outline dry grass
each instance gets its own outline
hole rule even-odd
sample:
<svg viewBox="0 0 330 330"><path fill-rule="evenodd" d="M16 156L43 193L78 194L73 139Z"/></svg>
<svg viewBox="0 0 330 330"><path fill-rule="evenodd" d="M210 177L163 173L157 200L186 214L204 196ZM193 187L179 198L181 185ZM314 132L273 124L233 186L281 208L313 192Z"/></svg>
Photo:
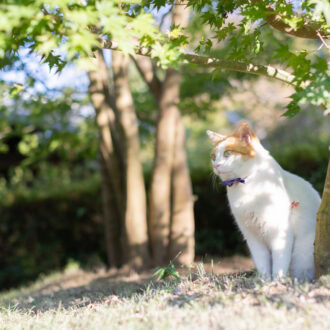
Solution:
<svg viewBox="0 0 330 330"><path fill-rule="evenodd" d="M7 329L214 329L320 329L330 329L330 277L324 277L314 283L297 283L288 279L281 282L264 282L249 273L233 274L219 274L229 270L225 261L213 267L208 264L199 264L190 270L181 271L182 276L181 281L171 281L150 282L151 273L136 274L127 272L111 273L101 270L96 273L86 272L72 267L63 273L45 277L29 287L0 294L0 329ZM241 259L241 264L246 263L244 268L249 270L251 263L246 259Z"/></svg>

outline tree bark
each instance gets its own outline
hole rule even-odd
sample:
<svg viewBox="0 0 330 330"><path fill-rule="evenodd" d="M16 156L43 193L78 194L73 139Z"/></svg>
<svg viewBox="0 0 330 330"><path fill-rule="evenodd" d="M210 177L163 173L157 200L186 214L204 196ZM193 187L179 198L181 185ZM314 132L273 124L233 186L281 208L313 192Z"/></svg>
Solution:
<svg viewBox="0 0 330 330"><path fill-rule="evenodd" d="M161 83L161 87L159 90L159 81L152 69L151 61L140 57L135 59L136 66L144 78L159 107L156 136L155 157L149 200L149 224L154 262L158 265L166 263L180 253L176 261L182 264L190 264L194 258L194 221L192 187L187 163L185 145L185 130L177 104L179 100L181 77L179 72L170 68L166 72L165 80ZM172 23L183 27L187 25L189 12L181 5L173 9Z"/></svg>
<svg viewBox="0 0 330 330"><path fill-rule="evenodd" d="M162 251L167 255L159 259L172 259L181 252L176 261L182 264L190 264L194 258L194 224L193 201L191 181L187 161L185 145L185 130L181 116L176 106L175 115L175 124L174 153L172 167L170 172L171 180L170 192L166 196L172 197L170 201L170 227L169 231L164 232L164 236L169 234L169 241L166 240L160 245L164 247L158 249ZM159 80L153 70L152 64L150 59L142 56L138 56L133 59L141 75L148 86L150 91L158 105L162 97L163 85ZM180 77L179 75L175 82L176 88L176 94L179 98ZM152 200L152 193L159 193L157 189L156 192L151 192L150 199L155 203L156 196ZM155 161L160 157L157 151L155 154ZM153 216L150 216L150 221L156 221ZM149 230L152 234L154 229ZM152 235L152 241L154 241L153 233ZM156 147L158 142L156 138ZM168 249L164 248L168 245ZM150 206L150 211L153 211Z"/></svg>
<svg viewBox="0 0 330 330"><path fill-rule="evenodd" d="M194 215L194 199L192 191L192 186L189 169L187 161L185 143L185 129L182 118L178 110L177 112L176 130L173 167L172 176L172 213L170 230L169 258L172 260L177 256L176 262L180 264L189 265L194 261L195 251L194 228L195 230Z"/></svg>
<svg viewBox="0 0 330 330"><path fill-rule="evenodd" d="M152 95L154 99L156 104L159 105L161 94L162 87L162 83L159 79L155 71L150 58L144 56L140 56L138 55L133 57L131 57L134 62L137 69L148 87L150 92Z"/></svg>
<svg viewBox="0 0 330 330"><path fill-rule="evenodd" d="M288 72L281 69L275 68L269 65L261 65L257 64L231 60L224 60L214 57L210 57L196 54L189 52L181 54L182 59L190 63L208 67L247 73L263 76L281 81L293 86L296 86L295 76ZM118 50L118 44L114 41L103 39L105 38L100 37L101 43L101 48L107 49ZM136 47L135 52L136 55L141 55L151 57L151 48L146 48Z"/></svg>
<svg viewBox="0 0 330 330"><path fill-rule="evenodd" d="M267 23L275 29L286 34L296 37L316 40L320 38L318 34L321 26L319 23L307 22L302 26L294 30L290 25L286 24L281 16L277 14L275 10L269 5L265 4L265 10L269 15L265 19ZM262 0L251 0L256 3L259 2L265 2ZM326 38L330 37L327 34L325 37Z"/></svg>
<svg viewBox="0 0 330 330"><path fill-rule="evenodd" d="M171 179L175 142L175 132L177 113L176 103L178 102L179 94L179 86L177 83L179 73L172 69L168 69L166 73L165 79L162 84L161 95L159 103L159 108L157 120L155 151L155 156L152 176L149 195L149 229L151 242L152 246L153 260L156 265L160 265L168 263L168 252L170 229L171 201Z"/></svg>
<svg viewBox="0 0 330 330"><path fill-rule="evenodd" d="M321 204L317 216L316 232L314 248L315 271L316 279L323 275L329 274L330 270L330 161L329 159L327 174L323 194Z"/></svg>
<svg viewBox="0 0 330 330"><path fill-rule="evenodd" d="M88 72L90 81L89 92L91 100L96 112L96 121L99 131L99 140L100 160L102 191L103 215L105 230L105 236L108 261L110 267L119 268L123 263L123 253L121 237L121 224L123 217L123 207L121 198L122 196L122 188L120 178L119 163L118 154L115 150L113 137L115 126L115 113L109 102L109 87L106 66L101 50L95 53L95 59L98 70Z"/></svg>
<svg viewBox="0 0 330 330"><path fill-rule="evenodd" d="M148 268L150 260L149 255L148 237L146 215L146 195L142 167L140 159L140 150L138 128L138 124L129 84L128 69L128 58L122 52L114 51L112 54L112 65L116 108L120 123L123 142L125 164L124 162L125 182L124 190L125 194L124 208L125 212L124 217L124 225L127 243L128 264L135 269Z"/></svg>

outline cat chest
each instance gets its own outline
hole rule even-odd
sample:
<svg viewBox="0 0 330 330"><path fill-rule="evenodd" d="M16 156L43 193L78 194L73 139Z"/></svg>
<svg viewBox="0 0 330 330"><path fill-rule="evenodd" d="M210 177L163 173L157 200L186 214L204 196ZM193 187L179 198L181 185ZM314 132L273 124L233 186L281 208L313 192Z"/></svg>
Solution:
<svg viewBox="0 0 330 330"><path fill-rule="evenodd" d="M236 221L240 226L248 227L254 231L263 231L266 224L266 219L269 224L269 215L272 211L272 205L270 195L264 191L260 192L254 191L236 191L238 192L229 193L228 196L230 207Z"/></svg>
<svg viewBox="0 0 330 330"><path fill-rule="evenodd" d="M230 205L233 212L243 213L250 212L261 213L266 212L276 205L278 206L283 205L287 198L287 194L283 186L277 180L273 181L267 180L269 181L259 181L251 182L245 185L241 185L228 189L227 193Z"/></svg>
<svg viewBox="0 0 330 330"><path fill-rule="evenodd" d="M241 228L245 227L256 233L265 233L277 228L282 223L286 225L287 214L289 211L287 195L280 185L270 185L263 184L262 189L259 189L258 185L255 185L255 189L244 186L232 191L228 190L228 196L230 207L236 221Z"/></svg>
<svg viewBox="0 0 330 330"><path fill-rule="evenodd" d="M263 216L255 203L247 201L246 199L240 199L242 200L237 200L230 202L231 210L236 222L240 228L240 229L244 231L244 228L259 235L261 233L265 232L267 224L264 216Z"/></svg>
<svg viewBox="0 0 330 330"><path fill-rule="evenodd" d="M235 217L236 218L245 219L245 218L249 220L256 217L258 212L258 209L256 201L250 199L244 198L237 199L239 198L231 199L229 198L230 207L232 212Z"/></svg>

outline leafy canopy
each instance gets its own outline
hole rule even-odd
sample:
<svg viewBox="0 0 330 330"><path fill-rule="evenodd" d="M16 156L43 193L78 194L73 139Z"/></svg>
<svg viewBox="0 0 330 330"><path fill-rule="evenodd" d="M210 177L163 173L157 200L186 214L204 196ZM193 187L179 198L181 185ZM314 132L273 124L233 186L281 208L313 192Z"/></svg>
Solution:
<svg viewBox="0 0 330 330"><path fill-rule="evenodd" d="M325 0L288 1L284 0L187 0L180 2L161 0L45 0L8 0L0 4L0 67L9 67L15 60L21 47L27 48L32 52L39 54L44 62L48 63L49 67L61 71L67 62L76 62L80 67L92 69L92 51L111 40L111 46L132 55L139 49L148 49L145 53L156 59L161 66L176 66L184 60L180 56L187 45L200 55L215 56L217 48L223 49L222 59L247 64L261 64L266 67L270 64L276 67L288 70L295 77L288 82L294 85L296 92L291 96L292 100L285 115L290 117L299 112L301 105L308 103L319 105L329 109L330 100L329 85L329 69L327 60L328 48L327 44L330 31L329 2ZM187 31L183 33L181 27L173 27L169 33L165 34L160 31L152 15L156 10L171 5L184 5L191 9L194 16L198 16L206 33L200 33L200 40ZM284 35L291 35L293 39L304 38L311 39L314 49L293 50L287 37L278 37L273 50L273 55L266 63L264 54L269 50L265 40L264 25L270 25L274 31L279 30ZM232 68L225 65L229 62L223 62L221 69ZM20 91L14 89L13 94Z"/></svg>
<svg viewBox="0 0 330 330"><path fill-rule="evenodd" d="M296 91L291 97L292 101L288 104L288 110L285 115L291 117L298 113L302 105L308 103L320 106L330 111L330 94L329 61L327 61L330 45L327 44L330 33L330 5L328 0L306 0L300 1L270 0L188 0L181 2L177 1L176 5L184 4L193 10L194 15L198 16L201 24L208 29L208 33L201 33L195 51L200 54L208 56L216 54L217 49L222 48L221 59L249 63L269 65L284 69L293 74L294 78L291 82L294 86ZM294 49L291 45L294 41L303 38L308 41L311 46L305 49L306 42L300 50ZM276 35L272 46L265 41L268 37L265 25L270 26ZM168 1L164 0L152 0L148 2L158 8L165 5ZM272 57L266 55L270 52L274 53Z"/></svg>

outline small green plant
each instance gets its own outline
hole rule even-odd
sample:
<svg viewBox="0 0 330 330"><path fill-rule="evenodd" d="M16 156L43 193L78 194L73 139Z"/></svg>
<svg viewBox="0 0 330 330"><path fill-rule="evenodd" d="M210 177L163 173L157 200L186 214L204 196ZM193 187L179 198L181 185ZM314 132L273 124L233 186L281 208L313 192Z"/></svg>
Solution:
<svg viewBox="0 0 330 330"><path fill-rule="evenodd" d="M177 256L173 259L174 260L169 262L168 266L164 267L161 267L157 268L153 275L151 279L156 279L156 281L162 280L166 280L167 278L171 276L175 278L177 280L181 280L181 279L177 270L173 262L174 262L177 257L181 254L181 252L177 254Z"/></svg>

